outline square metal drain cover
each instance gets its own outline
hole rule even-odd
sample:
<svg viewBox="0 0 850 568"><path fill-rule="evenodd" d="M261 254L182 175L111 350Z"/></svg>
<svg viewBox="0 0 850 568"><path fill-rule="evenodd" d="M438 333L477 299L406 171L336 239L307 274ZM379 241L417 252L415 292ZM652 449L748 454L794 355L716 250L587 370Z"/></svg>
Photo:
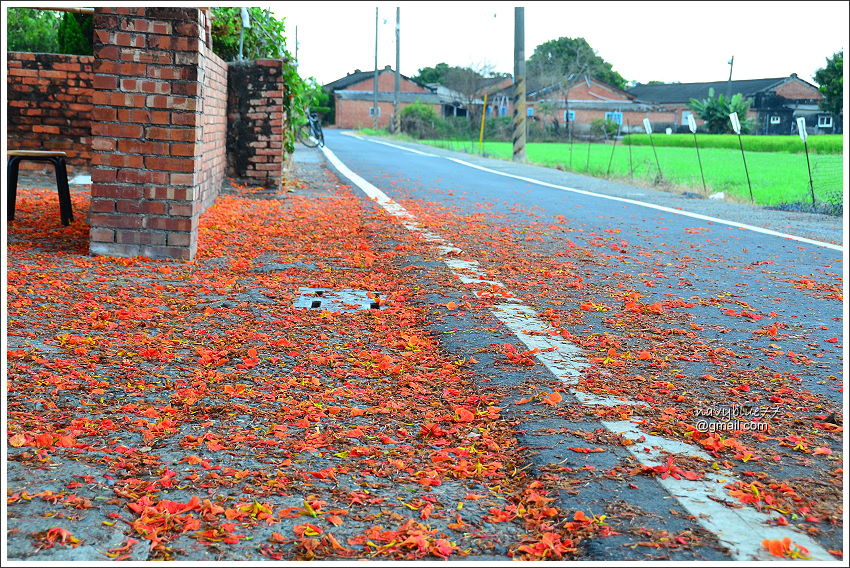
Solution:
<svg viewBox="0 0 850 568"><path fill-rule="evenodd" d="M322 288L299 287L293 306L297 308L302 308L333 311L352 312L361 310L380 309L384 308L378 300L380 293L356 289L345 289L333 290Z"/></svg>

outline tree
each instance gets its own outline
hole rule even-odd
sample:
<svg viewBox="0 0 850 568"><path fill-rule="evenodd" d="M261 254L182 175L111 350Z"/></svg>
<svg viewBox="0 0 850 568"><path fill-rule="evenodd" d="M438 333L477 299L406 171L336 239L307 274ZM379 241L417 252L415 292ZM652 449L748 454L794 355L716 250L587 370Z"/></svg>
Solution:
<svg viewBox="0 0 850 568"><path fill-rule="evenodd" d="M462 104L467 111L467 116L471 122L477 122L479 116L477 103L483 96L482 91L491 78L492 70L489 66L479 66L478 68L464 67L452 67L446 72L442 82L446 87L454 91L460 96Z"/></svg>
<svg viewBox="0 0 850 568"><path fill-rule="evenodd" d="M244 59L270 58L274 59L281 58L292 59L286 48L285 21L276 19L267 8L248 7L251 26L244 29L244 36L242 40L242 53ZM242 25L241 8L237 7L211 8L211 34L213 38L213 52L224 60L231 62L239 59L240 36L242 35Z"/></svg>
<svg viewBox="0 0 850 568"><path fill-rule="evenodd" d="M843 113L843 50L834 54L831 58L827 58L825 67L817 70L814 76L815 81L819 84L819 90L825 97L820 104L820 108L825 111L837 116Z"/></svg>
<svg viewBox="0 0 850 568"><path fill-rule="evenodd" d="M27 8L8 8L6 12L7 16L7 34L8 42L7 47L9 51L48 53L57 53L59 48L57 37L57 31L60 21L58 13L54 11L42 10Z"/></svg>
<svg viewBox="0 0 850 568"><path fill-rule="evenodd" d="M587 75L612 85L620 89L626 89L626 80L618 73L612 69L612 65L597 55L584 38L574 38L563 37L538 45L527 62L528 87L529 91L540 89L556 84L561 87L567 78L573 75Z"/></svg>
<svg viewBox="0 0 850 568"><path fill-rule="evenodd" d="M322 88L322 87L313 76L304 81L305 88L303 98L308 108L313 112L317 112L325 123L333 123L334 116L334 109L331 105L330 98L330 94Z"/></svg>
<svg viewBox="0 0 850 568"><path fill-rule="evenodd" d="M744 98L742 94L738 93L728 99L722 94L715 97L714 89L710 87L707 99L691 99L688 107L704 121L709 133L714 134L720 134L733 133L729 115L734 112L738 114L742 134L749 133L753 126L753 120L745 118L750 107L752 100Z"/></svg>
<svg viewBox="0 0 850 568"><path fill-rule="evenodd" d="M315 103L320 103L318 95L310 94L311 88L299 75L292 56L286 49L285 20L275 18L268 9L253 7L248 8L251 26L242 30L241 8L236 7L211 8L211 34L213 42L213 52L226 61L235 61L239 59L240 35L242 40L242 54L244 59L255 59L266 58L283 60L283 74L282 78L286 91L284 95L284 111L289 119L289 125L284 142L284 150L288 153L294 152L295 130L306 122L306 109Z"/></svg>
<svg viewBox="0 0 850 568"><path fill-rule="evenodd" d="M62 16L58 29L57 37L58 41L58 52L66 54L87 55L93 55L93 18L92 14L85 14L69 13L65 12Z"/></svg>
<svg viewBox="0 0 850 568"><path fill-rule="evenodd" d="M428 67L420 68L417 73L412 79L423 84L439 83L444 84L443 82L447 73L451 68L448 64L441 62L432 67Z"/></svg>

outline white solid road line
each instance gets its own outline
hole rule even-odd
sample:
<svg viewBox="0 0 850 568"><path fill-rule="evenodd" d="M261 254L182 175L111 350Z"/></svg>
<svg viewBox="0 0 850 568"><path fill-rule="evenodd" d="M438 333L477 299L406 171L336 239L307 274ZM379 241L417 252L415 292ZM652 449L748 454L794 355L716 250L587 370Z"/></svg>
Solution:
<svg viewBox="0 0 850 568"><path fill-rule="evenodd" d="M379 140L369 139L359 136L350 132L342 132L341 134L345 135L350 136L359 140L364 140L407 151L417 154L430 157L437 157L437 155L430 153L425 152L414 149L401 146L384 141Z"/></svg>
<svg viewBox="0 0 850 568"><path fill-rule="evenodd" d="M716 536L728 549L733 560L772 560L770 554L761 544L762 539L780 539L787 536L797 543L806 547L812 560L834 560L831 554L807 535L789 526L785 527L772 524L770 515L748 507L735 510L714 502L709 496L724 499L728 497L723 485L742 479L733 472L723 471L694 480L667 478L655 478L681 506L696 516L695 521ZM568 386L577 384L582 370L587 364L581 357L581 349L558 336L553 328L538 317L534 309L514 299L514 303L498 303L491 307L493 313L529 350L540 349L534 356L557 378ZM645 440L626 447L632 456L645 467L654 467L664 462L666 454L709 457L697 448L681 441L642 432L635 423L627 421L601 421L602 425L611 432L636 440L645 435ZM438 235L424 230L416 221L415 217L381 190L348 168L326 145L322 150L333 167L411 231L427 234L429 241L443 243L435 248L450 250L456 254L463 252ZM581 404L606 406L640 404L636 401L622 401L614 397L569 390ZM465 276L456 270L479 270L477 261L446 258L440 253L440 258L456 276ZM700 514L707 514L709 518L702 518Z"/></svg>
<svg viewBox="0 0 850 568"><path fill-rule="evenodd" d="M523 176L508 173L481 166L453 157L444 157L446 159L465 166L490 173L523 181L542 186L594 197L646 207L664 212L749 230L763 234L785 238L812 245L843 252L843 246L780 232L764 228L714 217L658 205L637 200L612 196L550 183ZM418 154L435 157L436 155L382 141L361 137L348 132L341 133L362 140L385 145L402 150Z"/></svg>
<svg viewBox="0 0 850 568"><path fill-rule="evenodd" d="M462 165L490 173L515 179L542 186L599 198L611 200L649 208L668 213L675 214L726 225L741 228L768 235L785 238L821 247L843 252L842 246L788 234L764 228L722 219L714 217L658 205L641 201L602 194L568 187L541 181L531 178L502 172L474 164L452 157L445 158Z"/></svg>

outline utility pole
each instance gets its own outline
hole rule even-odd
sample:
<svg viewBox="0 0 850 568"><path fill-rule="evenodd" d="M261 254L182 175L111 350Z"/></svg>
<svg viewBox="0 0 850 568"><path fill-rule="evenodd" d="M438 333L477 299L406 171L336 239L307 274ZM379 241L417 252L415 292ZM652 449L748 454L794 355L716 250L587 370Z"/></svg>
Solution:
<svg viewBox="0 0 850 568"><path fill-rule="evenodd" d="M378 114L379 110L378 103L378 31L379 21L378 7L376 7L375 30L375 48L374 87L373 110L373 129L378 130Z"/></svg>
<svg viewBox="0 0 850 568"><path fill-rule="evenodd" d="M393 114L391 128L391 132L396 133L400 131L399 101L400 85L400 7L396 7L396 26L395 30L396 34L396 59L395 80L394 89Z"/></svg>
<svg viewBox="0 0 850 568"><path fill-rule="evenodd" d="M524 7L515 7L514 71L513 116L513 161L525 162L526 156L526 130L527 126L526 97L526 79L524 39Z"/></svg>
<svg viewBox="0 0 850 568"><path fill-rule="evenodd" d="M732 75L734 60L734 56L732 56L730 60L727 62L730 66L729 79L728 77L727 86L727 96L731 96L731 85Z"/></svg>

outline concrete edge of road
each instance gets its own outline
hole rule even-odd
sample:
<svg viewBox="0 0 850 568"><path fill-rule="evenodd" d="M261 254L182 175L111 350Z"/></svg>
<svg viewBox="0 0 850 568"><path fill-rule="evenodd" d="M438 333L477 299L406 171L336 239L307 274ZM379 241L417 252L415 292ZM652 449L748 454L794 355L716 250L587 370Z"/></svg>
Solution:
<svg viewBox="0 0 850 568"><path fill-rule="evenodd" d="M777 210L745 204L687 197L680 194L625 184L526 163L517 163L434 147L414 142L390 141L348 130L339 130L340 134L430 157L441 157L469 167L543 186L617 201L701 220L755 231L837 251L844 252L842 218L819 214Z"/></svg>

